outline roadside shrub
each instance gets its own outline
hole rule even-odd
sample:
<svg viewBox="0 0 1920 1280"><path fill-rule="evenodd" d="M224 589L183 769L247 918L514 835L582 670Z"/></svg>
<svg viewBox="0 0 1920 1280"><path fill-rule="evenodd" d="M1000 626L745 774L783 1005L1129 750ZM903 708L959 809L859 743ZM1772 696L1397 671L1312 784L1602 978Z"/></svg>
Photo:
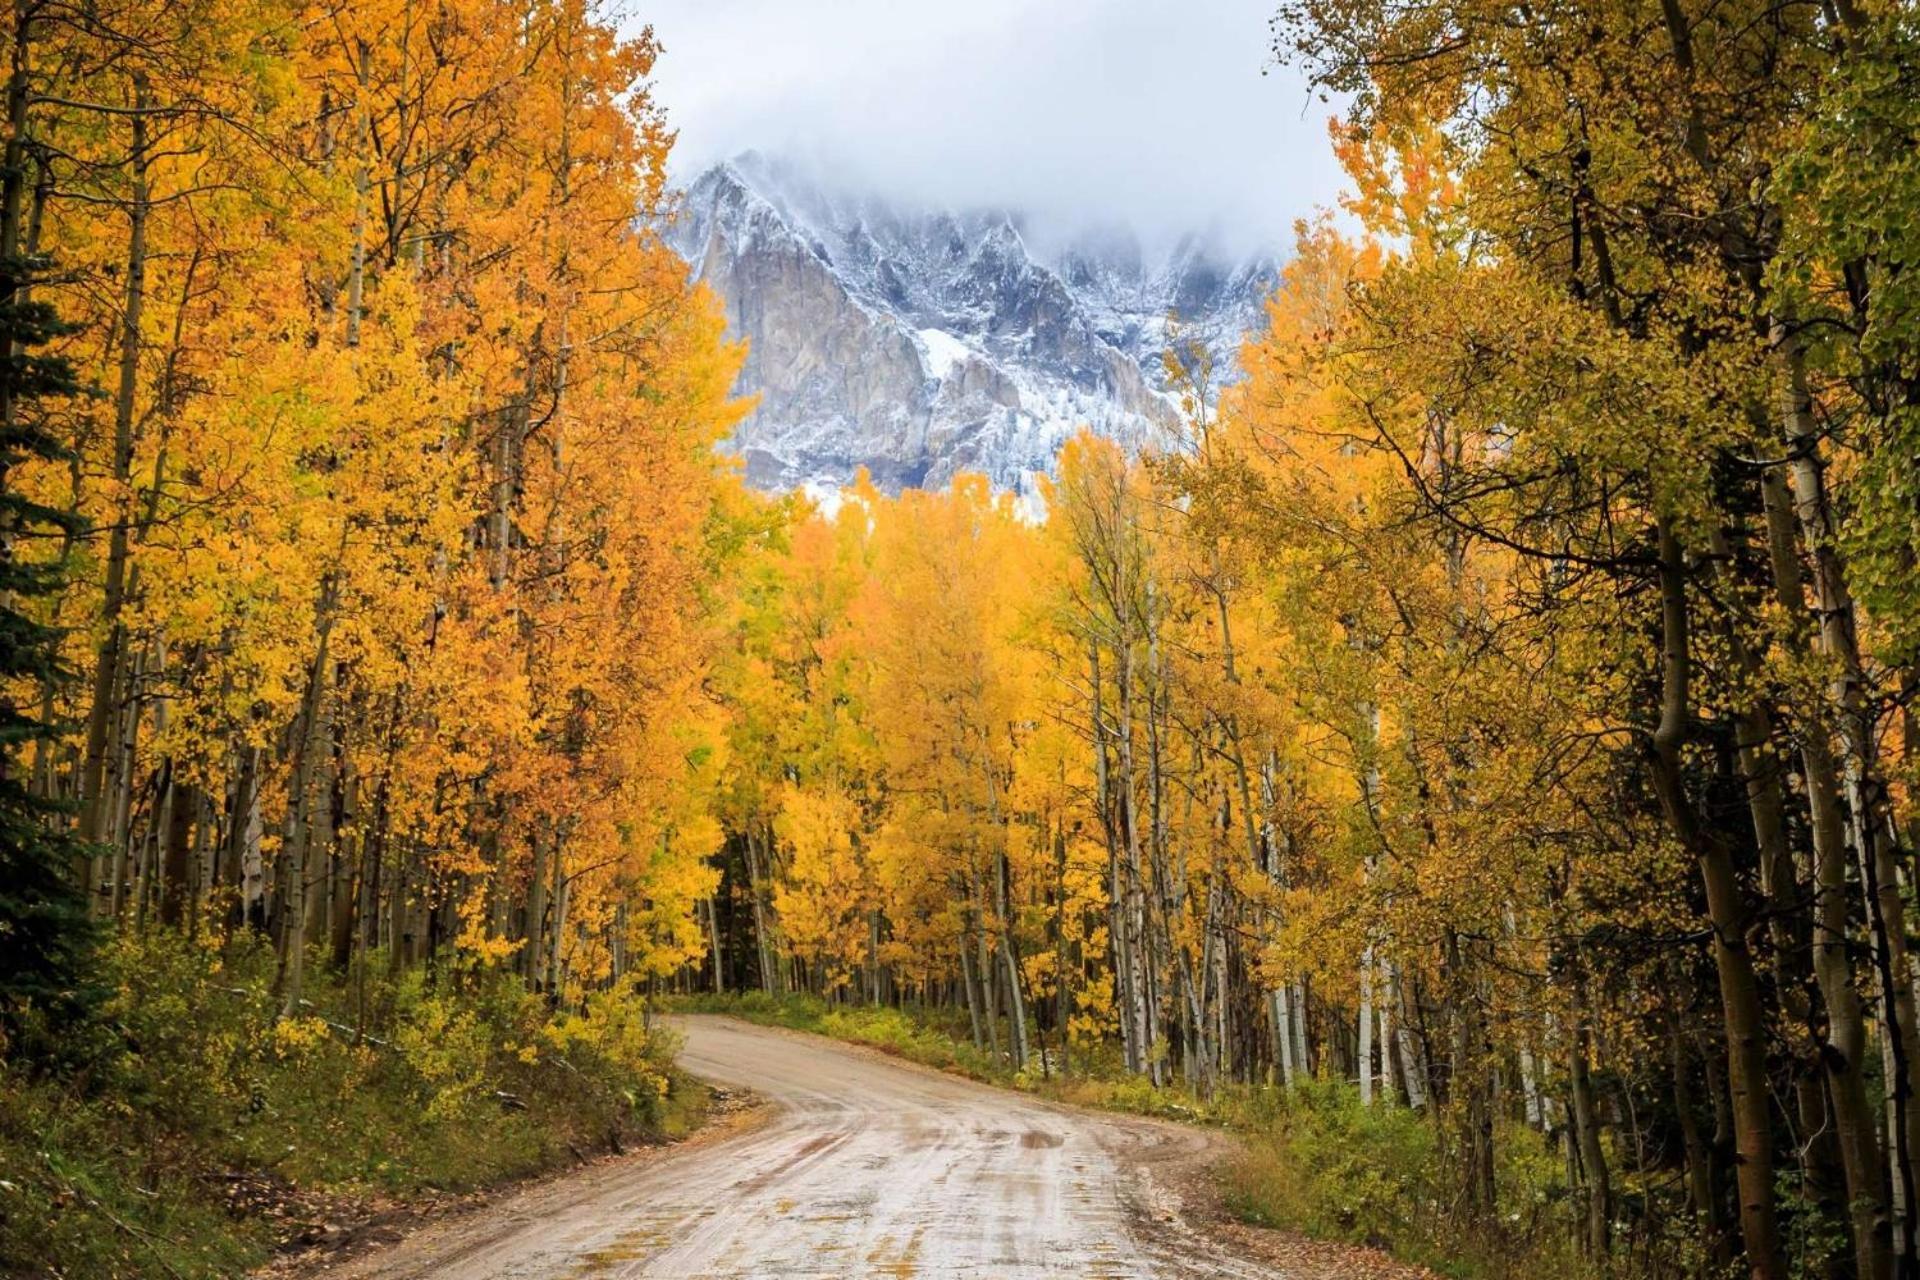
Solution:
<svg viewBox="0 0 1920 1280"><path fill-rule="evenodd" d="M1396 1106L1362 1106L1357 1092L1343 1084L1315 1081L1292 1090L1276 1129L1255 1136L1243 1165L1228 1174L1232 1206L1251 1220L1316 1236L1385 1247L1407 1236L1423 1204L1436 1188L1437 1145L1432 1124L1420 1113Z"/></svg>
<svg viewBox="0 0 1920 1280"><path fill-rule="evenodd" d="M1577 1248L1563 1159L1555 1148L1533 1131L1513 1131L1496 1142L1498 1207L1491 1221L1471 1222L1460 1212L1457 1170L1450 1169L1435 1116L1396 1105L1362 1105L1356 1088L1344 1082L1315 1081L1287 1089L1254 1090L1231 1104L1246 1140L1243 1152L1222 1171L1222 1189L1231 1210L1244 1220L1309 1236L1374 1246L1459 1280L1533 1280L1548 1275L1574 1280L1590 1273Z"/></svg>
<svg viewBox="0 0 1920 1280"><path fill-rule="evenodd" d="M428 1120L447 1121L465 1118L478 1103L488 1083L493 1060L495 1035L502 1027L482 1025L480 1011L469 1001L417 988L401 1001L399 1018L393 1033L393 1044L405 1069L415 1077L417 1091Z"/></svg>
<svg viewBox="0 0 1920 1280"><path fill-rule="evenodd" d="M645 1141L690 1127L706 1093L671 1082L672 1035L647 1029L642 998L632 983L594 997L580 1010L558 1014L510 974L444 968L436 985L418 968L390 978L383 956L364 956L350 974L330 975L316 955L300 1014L280 1019L271 949L242 938L226 945L157 930L116 940L100 951L103 997L93 1023L73 1033L97 1048L62 1077L30 1076L17 1063L0 1063L0 1275L118 1276L171 1273L188 1280L244 1274L273 1244L377 1190L397 1195L472 1187L528 1174L634 1138Z"/></svg>

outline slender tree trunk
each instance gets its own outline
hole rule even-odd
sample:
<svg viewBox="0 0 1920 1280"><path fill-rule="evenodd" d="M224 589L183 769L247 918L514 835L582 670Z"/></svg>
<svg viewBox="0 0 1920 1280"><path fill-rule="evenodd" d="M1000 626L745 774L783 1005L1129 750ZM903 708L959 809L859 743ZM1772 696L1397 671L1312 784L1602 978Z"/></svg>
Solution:
<svg viewBox="0 0 1920 1280"><path fill-rule="evenodd" d="M528 883L521 971L530 988L537 991L543 986L544 970L548 881L548 844L545 819L532 821L530 834L531 866Z"/></svg>
<svg viewBox="0 0 1920 1280"><path fill-rule="evenodd" d="M1125 842L1119 828L1126 819L1115 790L1105 718L1099 643L1089 642L1089 660L1092 734L1094 739L1095 789L1106 847L1108 874L1108 932L1125 1070L1132 1075L1144 1072L1144 1059L1134 1012L1136 996L1134 951L1130 920L1130 898L1122 850Z"/></svg>
<svg viewBox="0 0 1920 1280"><path fill-rule="evenodd" d="M749 877L749 887L762 990L774 995L785 994L777 964L776 944L771 935L770 912L766 896L770 891L756 841L756 831L761 824L750 824L743 842Z"/></svg>
<svg viewBox="0 0 1920 1280"><path fill-rule="evenodd" d="M167 810L168 818L163 845L159 910L161 924L177 929L184 923L190 901L190 868L200 807L198 790L179 776L177 763L169 760L167 764L170 796Z"/></svg>
<svg viewBox="0 0 1920 1280"><path fill-rule="evenodd" d="M360 344L365 285L366 235L370 186L371 119L372 111L369 78L370 48L364 40L356 41L356 143L354 161L354 182L355 196L351 254L347 287L348 297L344 344L351 348ZM399 192L390 195L397 203Z"/></svg>
<svg viewBox="0 0 1920 1280"><path fill-rule="evenodd" d="M131 176L125 285L118 342L118 379L114 399L112 478L118 494L113 525L109 532L101 611L102 638L97 653L82 772L80 833L83 840L96 846L106 839L109 830L111 797L106 781L107 758L120 708L117 698L127 642L121 614L126 593L131 525L133 514L131 480L147 266L148 182L148 87L143 72L133 76L132 143L128 161Z"/></svg>
<svg viewBox="0 0 1920 1280"><path fill-rule="evenodd" d="M986 1045L981 993L978 978L970 953L971 948L970 939L964 936L961 940L960 955L964 993L969 1017L973 1044L976 1051L985 1051Z"/></svg>
<svg viewBox="0 0 1920 1280"><path fill-rule="evenodd" d="M1863 1069L1867 1046L1864 1012L1855 984L1848 940L1848 857L1837 765L1823 717L1814 716L1799 727L1798 738L1813 850L1812 968L1826 1013L1826 1035L1821 1057L1844 1175L1856 1269L1863 1280L1884 1280L1891 1275L1891 1232L1878 1134L1868 1101ZM1785 480L1776 469L1763 474L1762 490L1776 594L1797 635L1809 631L1804 576L1794 542L1794 513Z"/></svg>
<svg viewBox="0 0 1920 1280"><path fill-rule="evenodd" d="M717 995L726 994L725 957L717 915L716 898L710 897L705 900L705 905L712 962L712 992Z"/></svg>
<svg viewBox="0 0 1920 1280"><path fill-rule="evenodd" d="M1611 1177L1600 1135L1598 1114L1589 1072L1589 1058L1591 1051L1591 1021L1586 992L1586 978L1579 955L1573 956L1573 1033L1569 1059L1569 1078L1572 1118L1587 1186L1586 1244L1589 1255L1597 1260L1609 1259L1612 1247L1611 1227L1613 1212Z"/></svg>
<svg viewBox="0 0 1920 1280"><path fill-rule="evenodd" d="M350 715L336 763L339 816L332 839L334 874L329 909L330 961L333 971L344 976L349 968L357 926L362 884L366 866L370 829L360 815L359 779L352 766L353 758L346 749L346 741L354 738L361 715Z"/></svg>
<svg viewBox="0 0 1920 1280"><path fill-rule="evenodd" d="M1407 1012L1405 984L1401 981L1399 965L1389 960L1385 967L1388 984L1387 1007L1393 1010L1396 1021L1394 1042L1400 1065L1402 1086L1409 1108L1420 1109L1426 1106L1429 1095L1428 1083L1416 1036Z"/></svg>
<svg viewBox="0 0 1920 1280"><path fill-rule="evenodd" d="M1765 1069L1765 1023L1747 937L1750 918L1739 891L1730 853L1718 834L1703 827L1686 789L1683 752L1694 731L1690 698L1691 662L1684 559L1669 516L1658 522L1662 622L1661 713L1653 739L1652 774L1669 825L1698 861L1706 893L1727 1035L1729 1092L1732 1104L1742 1231L1753 1280L1785 1280L1786 1272L1776 1220L1772 1157L1772 1130Z"/></svg>
<svg viewBox="0 0 1920 1280"><path fill-rule="evenodd" d="M1799 342L1777 326L1774 338L1784 370L1783 423L1789 449L1788 476L1797 520L1809 559L1818 651L1834 671L1829 696L1838 722L1842 775L1850 824L1861 864L1889 1067L1885 1074L1889 1119L1892 1200L1896 1215L1892 1240L1903 1271L1920 1269L1914 1159L1920 1155L1920 1107L1914 1096L1914 1072L1920 1068L1920 1037L1899 872L1902 855L1879 762L1875 720L1859 645L1854 605L1845 577Z"/></svg>
<svg viewBox="0 0 1920 1280"><path fill-rule="evenodd" d="M1373 1066L1375 1015L1373 997L1373 976L1374 954L1370 943L1363 951L1359 972L1359 1008L1357 1024L1357 1062L1360 1099L1363 1106L1372 1106L1375 1080Z"/></svg>
<svg viewBox="0 0 1920 1280"><path fill-rule="evenodd" d="M313 780L322 743L319 722L327 692L335 586L330 578L322 589L316 625L316 651L309 671L291 777L287 834L283 844L288 863L287 898L282 908L282 1017L294 1017L302 1000L307 929L307 898L309 893L311 840L310 835Z"/></svg>
<svg viewBox="0 0 1920 1280"><path fill-rule="evenodd" d="M1123 643L1118 652L1118 787L1124 840L1125 862L1121 879L1126 962L1129 967L1127 987L1128 1001L1122 1012L1129 1025L1137 1071L1151 1076L1157 1085L1161 1066L1154 1042L1153 1002L1150 986L1153 965L1147 956L1146 873L1141 847L1140 823L1135 782L1133 676L1130 644Z"/></svg>
<svg viewBox="0 0 1920 1280"><path fill-rule="evenodd" d="M997 915L1001 929L1001 948L1005 965L1011 1026L1010 1045L1016 1070L1024 1070L1028 1062L1030 1050L1026 1002L1023 991L1024 983L1011 915L1008 884L1010 869L1002 851L996 854L994 875L997 899Z"/></svg>

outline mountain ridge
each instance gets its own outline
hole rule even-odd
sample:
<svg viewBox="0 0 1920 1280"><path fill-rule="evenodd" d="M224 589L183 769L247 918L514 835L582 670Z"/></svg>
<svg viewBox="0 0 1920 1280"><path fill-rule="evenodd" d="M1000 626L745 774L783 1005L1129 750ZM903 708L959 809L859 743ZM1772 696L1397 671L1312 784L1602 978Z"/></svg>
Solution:
<svg viewBox="0 0 1920 1280"><path fill-rule="evenodd" d="M1023 493L1082 424L1133 448L1177 432L1180 412L1161 357L1172 340L1168 312L1178 312L1177 339L1197 341L1229 374L1240 335L1256 321L1279 272L1270 254L1230 260L1189 236L1152 266L1130 234L1108 232L1071 239L1051 255L1035 251L1012 210L912 210L878 197L833 190L780 160L750 152L708 168L690 186L666 237L726 306L730 333L749 342L737 391L759 399L726 446L743 457L749 482L764 489L835 488L864 466L883 490L943 485L961 470L983 471L999 487Z"/></svg>

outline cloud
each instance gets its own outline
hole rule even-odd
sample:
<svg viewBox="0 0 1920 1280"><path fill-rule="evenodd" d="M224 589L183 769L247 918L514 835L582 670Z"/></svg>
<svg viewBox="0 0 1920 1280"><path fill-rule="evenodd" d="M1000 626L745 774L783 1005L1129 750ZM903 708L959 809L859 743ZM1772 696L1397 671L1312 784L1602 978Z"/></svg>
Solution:
<svg viewBox="0 0 1920 1280"><path fill-rule="evenodd" d="M1212 231L1234 240L1285 244L1292 220L1333 202L1341 182L1324 131L1333 106L1310 94L1298 71L1271 65L1267 43L1271 0L655 0L628 24L651 23L666 50L656 70L655 93L681 134L674 170L683 182L708 163L749 148L794 155L855 186L926 204L1012 206L1059 227L1123 224L1154 240L1186 231Z"/></svg>

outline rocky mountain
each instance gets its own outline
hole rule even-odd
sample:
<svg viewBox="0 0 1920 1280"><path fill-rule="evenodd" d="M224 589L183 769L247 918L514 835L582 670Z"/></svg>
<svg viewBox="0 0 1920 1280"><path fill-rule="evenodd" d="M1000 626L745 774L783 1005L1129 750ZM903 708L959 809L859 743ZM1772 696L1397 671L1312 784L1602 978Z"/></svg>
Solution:
<svg viewBox="0 0 1920 1280"><path fill-rule="evenodd" d="M1035 473L1049 469L1061 443L1083 425L1131 446L1177 430L1179 417L1163 366L1171 310L1182 340L1199 338L1223 370L1278 276L1272 257L1230 262L1193 238L1152 262L1126 232L1081 236L1049 254L1033 249L1010 211L908 211L872 197L832 192L779 161L751 153L708 170L693 183L668 238L725 302L732 332L750 343L738 390L759 400L729 446L744 458L749 482L763 488L836 487L865 465L884 489L943 485L959 470L984 471L1001 487L1025 492Z"/></svg>

